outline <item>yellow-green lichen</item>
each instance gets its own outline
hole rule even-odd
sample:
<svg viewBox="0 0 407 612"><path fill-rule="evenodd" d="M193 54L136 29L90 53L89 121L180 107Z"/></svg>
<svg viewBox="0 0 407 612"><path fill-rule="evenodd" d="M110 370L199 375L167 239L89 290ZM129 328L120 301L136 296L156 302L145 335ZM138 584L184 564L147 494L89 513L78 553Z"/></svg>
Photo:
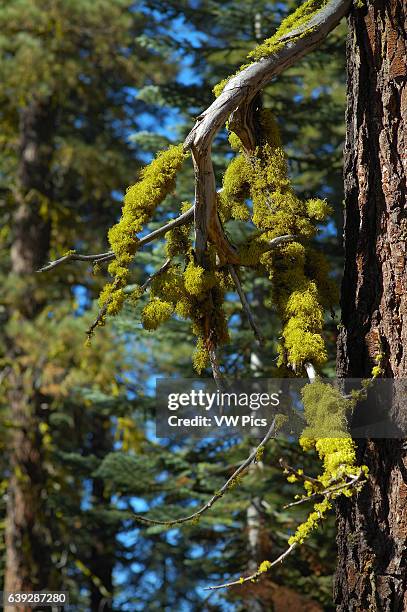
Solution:
<svg viewBox="0 0 407 612"><path fill-rule="evenodd" d="M284 19L274 35L259 45L249 54L248 58L253 61L256 61L269 56L275 53L283 47L286 41L280 40L291 32L306 25L314 15L326 5L329 0L307 0L294 12ZM296 36L302 36L310 31L305 28L305 32Z"/></svg>
<svg viewBox="0 0 407 612"><path fill-rule="evenodd" d="M113 284L108 284L103 290L99 300L101 307L105 307L107 314L117 314L120 310L124 300L121 290L127 284L129 277L129 266L137 249L138 241L137 235L151 218L156 208L175 187L176 176L179 171L186 156L181 145L177 145L159 153L155 159L141 171L139 181L128 189L125 195L121 217L118 223L111 228L108 235L110 245L115 255L115 259L110 264L108 269L114 280Z"/></svg>
<svg viewBox="0 0 407 612"><path fill-rule="evenodd" d="M300 439L300 444L304 450L315 449L323 465L323 473L312 481L304 481L304 487L308 496L321 493L323 499L314 505L314 509L303 524L298 527L295 534L289 539L289 544L302 543L318 525L332 506L332 500L341 495L350 496L360 489L363 483L363 478L368 474L368 467L357 465L355 444L347 431L347 418L354 405L354 401L343 397L340 391L327 383L318 380L305 386L302 391L304 410L307 426Z"/></svg>
<svg viewBox="0 0 407 612"><path fill-rule="evenodd" d="M283 48L288 40L291 42L296 38L301 38L307 35L313 29L304 27L322 8L327 5L328 0L307 0L291 14L285 18L273 36L265 40L249 53L248 58L251 63L267 57L276 53ZM235 74L214 85L213 94L217 97L221 94L229 81ZM288 34L300 28L302 31L284 40ZM251 64L244 64L238 69L237 74ZM363 0L355 0L358 6L363 5Z"/></svg>
<svg viewBox="0 0 407 612"><path fill-rule="evenodd" d="M267 572L270 568L271 568L272 564L269 560L265 560L260 563L260 564L257 571L259 574Z"/></svg>
<svg viewBox="0 0 407 612"><path fill-rule="evenodd" d="M155 330L164 322L170 318L174 310L174 309L171 303L164 301L158 298L153 298L143 309L141 317L142 323L144 328L150 331Z"/></svg>
<svg viewBox="0 0 407 612"><path fill-rule="evenodd" d="M187 266L184 273L184 278L185 288L188 293L195 296L199 296L213 287L216 283L216 277L214 272L206 271L202 267L197 265L192 261L190 261Z"/></svg>
<svg viewBox="0 0 407 612"><path fill-rule="evenodd" d="M223 221L227 221L231 218L247 221L250 216L250 212L246 204L246 200L249 195L249 186L251 181L252 171L250 164L242 154L238 154L229 164L223 178L223 186L218 198L218 208Z"/></svg>

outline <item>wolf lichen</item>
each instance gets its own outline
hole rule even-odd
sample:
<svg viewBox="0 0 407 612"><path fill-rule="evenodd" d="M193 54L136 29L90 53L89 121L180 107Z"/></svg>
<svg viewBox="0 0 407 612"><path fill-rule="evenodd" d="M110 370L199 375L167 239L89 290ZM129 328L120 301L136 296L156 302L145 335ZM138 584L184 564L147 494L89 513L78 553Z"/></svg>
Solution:
<svg viewBox="0 0 407 612"><path fill-rule="evenodd" d="M249 187L253 170L243 154L239 154L230 162L224 174L222 190L219 195L218 200L218 207L221 215L222 221L227 221L232 218L248 221L250 214L246 201L249 196Z"/></svg>
<svg viewBox="0 0 407 612"><path fill-rule="evenodd" d="M318 380L305 386L302 391L304 410L307 426L300 439L300 445L305 451L315 449L323 465L323 473L312 481L304 480L304 486L307 497L320 495L323 499L314 505L314 509L303 524L299 525L294 535L290 537L289 544L302 543L318 525L332 507L332 501L340 495L350 496L360 489L363 483L363 479L368 473L368 467L358 465L356 457L356 446L347 430L347 419L356 401L344 397L339 390L327 383Z"/></svg>
<svg viewBox="0 0 407 612"><path fill-rule="evenodd" d="M284 46L285 42L280 39L294 30L307 24L313 16L327 4L328 0L307 0L295 11L283 20L281 24L273 36L267 39L259 45L249 54L248 58L254 61L256 61L274 54ZM299 36L303 36L309 32L305 30L306 31Z"/></svg>
<svg viewBox="0 0 407 612"><path fill-rule="evenodd" d="M144 328L148 330L156 330L161 324L169 319L173 313L174 309L171 303L162 300L156 297L149 301L142 311L142 323Z"/></svg>
<svg viewBox="0 0 407 612"><path fill-rule="evenodd" d="M258 113L262 143L249 156L240 143L240 150L226 171L220 196L221 210L224 218L233 217L233 206L237 203L246 205L246 200L250 199L252 203L252 221L260 232L239 248L239 254L245 264L263 267L273 284L273 300L283 324L279 365L289 364L299 371L308 360L320 367L326 360L327 356L322 334L324 319L324 308L332 306L335 297L328 274L329 270L327 265L311 267L310 263L318 258L306 244L317 234L317 224L325 220L331 209L324 200L314 199L303 201L296 195L289 180L287 162L277 124L270 110L264 109ZM283 235L291 235L296 238L271 253L268 245L271 240ZM236 138L232 141L235 148L239 148L239 142ZM320 283L324 287L321 295L319 289ZM321 264L323 260L322 254L319 258Z"/></svg>
<svg viewBox="0 0 407 612"><path fill-rule="evenodd" d="M214 272L205 270L200 266L196 265L192 259L186 267L184 274L185 289L190 295L197 296L201 295L216 285L217 280Z"/></svg>
<svg viewBox="0 0 407 612"><path fill-rule="evenodd" d="M282 49L287 42L284 38L291 32L306 25L317 13L327 5L328 0L306 0L298 9L286 17L281 23L279 27L273 36L265 40L249 53L248 58L249 62L254 62L270 56ZM227 84L235 74L214 85L213 92L216 98L221 94ZM305 28L302 32L287 39L291 42L297 38L301 38L307 35L313 28ZM236 74L251 64L243 64ZM363 0L356 0L358 7Z"/></svg>
<svg viewBox="0 0 407 612"><path fill-rule="evenodd" d="M122 289L127 283L129 278L129 266L137 250L138 240L137 235L151 218L157 206L174 190L176 177L187 155L183 151L182 144L175 146L170 146L167 150L160 152L154 160L141 171L139 181L128 189L125 195L121 217L118 223L109 230L108 236L110 245L115 255L115 259L110 264L108 270L115 280L103 289L99 301L102 308L106 306L106 313L114 315L119 312L124 302L124 295Z"/></svg>

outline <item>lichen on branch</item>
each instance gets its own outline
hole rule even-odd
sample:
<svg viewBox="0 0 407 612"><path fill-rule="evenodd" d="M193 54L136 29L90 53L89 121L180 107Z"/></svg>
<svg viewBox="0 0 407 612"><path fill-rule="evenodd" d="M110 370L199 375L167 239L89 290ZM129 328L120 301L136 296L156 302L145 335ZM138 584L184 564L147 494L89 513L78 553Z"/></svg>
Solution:
<svg viewBox="0 0 407 612"><path fill-rule="evenodd" d="M120 221L110 229L108 235L110 245L115 255L115 259L110 263L108 269L114 280L105 286L101 293L99 300L100 307L106 309L106 314L115 315L120 311L125 300L126 296L123 290L129 280L129 267L137 250L138 242L137 235L151 219L157 207L175 188L177 174L180 170L187 155L181 145L170 146L167 150L160 152L154 160L141 171L139 181L126 190ZM104 316L100 322L104 323Z"/></svg>

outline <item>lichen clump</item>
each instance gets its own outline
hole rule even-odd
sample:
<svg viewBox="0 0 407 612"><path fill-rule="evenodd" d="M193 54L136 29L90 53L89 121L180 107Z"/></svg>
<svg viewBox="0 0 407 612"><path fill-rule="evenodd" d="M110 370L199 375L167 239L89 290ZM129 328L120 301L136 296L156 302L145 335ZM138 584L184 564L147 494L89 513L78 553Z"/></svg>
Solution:
<svg viewBox="0 0 407 612"><path fill-rule="evenodd" d="M327 357L323 335L324 309L332 307L337 298L337 290L329 275L329 268L322 255L309 246L309 242L316 234L318 224L326 220L331 209L324 200L314 198L303 202L295 193L288 177L287 160L282 146L278 128L270 110L261 110L259 119L263 143L249 154L233 134L232 142L238 153L225 172L222 191L219 195L219 209L222 220L245 219L250 213L247 202L252 201L251 220L259 231L246 243L240 247L239 254L243 263L263 269L273 283L273 300L283 324L282 341L279 347L279 365L289 365L299 371L308 360L318 367L325 362ZM291 236L291 241L275 249L270 249L270 241L280 236Z"/></svg>
<svg viewBox="0 0 407 612"><path fill-rule="evenodd" d="M212 269L207 270L196 264L192 247L183 256L188 262L184 269L180 264L174 263L166 271L155 278L151 286L150 299L142 312L142 322L144 327L149 330L153 330L168 319L172 314L191 322L192 331L197 339L193 360L195 370L199 373L209 364L210 351L227 342L229 338L226 318L223 308L224 294L231 281L226 270L215 270L215 259L209 262Z"/></svg>
<svg viewBox="0 0 407 612"><path fill-rule="evenodd" d="M296 532L289 540L289 544L302 543L318 525L332 507L332 501L340 495L351 496L363 486L364 479L368 472L368 467L357 465L356 454L356 446L347 430L347 418L355 405L355 400L344 398L340 391L327 383L318 380L303 387L302 395L307 426L300 439L300 445L305 451L315 449L323 465L323 473L313 480L304 479L304 488L308 497L315 496L320 498L304 523L298 526ZM298 479L292 475L288 477L291 482Z"/></svg>
<svg viewBox="0 0 407 612"><path fill-rule="evenodd" d="M125 299L123 288L127 283L129 278L129 267L137 250L139 240L136 236L151 219L157 207L175 188L176 176L182 166L184 159L188 156L184 153L182 145L177 145L159 153L155 159L141 171L139 181L128 189L125 195L121 217L118 223L111 228L108 235L110 245L115 255L115 259L109 265L109 272L114 279L112 283L107 284L102 291L99 300L100 307L106 307L106 314L116 315L121 309Z"/></svg>

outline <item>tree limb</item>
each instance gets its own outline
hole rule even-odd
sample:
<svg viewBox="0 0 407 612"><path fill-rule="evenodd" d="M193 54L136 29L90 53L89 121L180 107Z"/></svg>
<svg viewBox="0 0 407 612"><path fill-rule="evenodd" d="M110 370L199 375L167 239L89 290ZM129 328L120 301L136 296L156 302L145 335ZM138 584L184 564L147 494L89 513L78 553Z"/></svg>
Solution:
<svg viewBox="0 0 407 612"><path fill-rule="evenodd" d="M267 565L267 569L259 569L252 574L244 578L242 577L236 580L218 585L213 586L205 587L205 590L215 590L243 584L247 582L252 582L261 576L274 566L283 561L293 550L296 547L297 543L294 543L288 547L281 555L272 562Z"/></svg>
<svg viewBox="0 0 407 612"><path fill-rule="evenodd" d="M303 25L282 36L280 40L287 43L274 54L251 64L231 78L218 98L198 117L195 125L184 142L184 150L191 150L195 172L195 246L198 265L205 267L207 242L209 238L216 245L219 257L229 264L239 264L236 252L225 236L216 208L216 188L211 153L212 142L217 132L225 123L230 115L243 104L247 107L260 90L276 76L295 63L303 56L317 47L348 11L351 0L332 0Z"/></svg>
<svg viewBox="0 0 407 612"><path fill-rule="evenodd" d="M172 520L164 521L152 519L139 515L135 515L135 520L153 525L165 525L170 526L191 521L198 518L212 507L227 491L233 482L251 463L255 461L257 454L267 443L276 431L276 418L274 418L265 436L258 446L254 448L247 459L242 463L239 466L225 483L220 490L215 493L206 504L203 505L200 509L188 516Z"/></svg>
<svg viewBox="0 0 407 612"><path fill-rule="evenodd" d="M115 255L113 251L108 251L108 252L91 255L86 255L73 252L66 255L54 261L48 262L50 263L37 271L42 272L48 271L64 263L75 260L86 261L93 263L110 261L114 259ZM155 240L161 237L171 230L182 225L186 224L192 220L194 215L194 205L190 209L175 219L172 220L162 227L155 230L142 238L138 242L138 249Z"/></svg>
<svg viewBox="0 0 407 612"><path fill-rule="evenodd" d="M257 326L251 311L250 306L248 302L245 294L241 285L239 277L237 271L233 265L229 265L228 268L240 299L243 309L245 312L250 325L257 340L261 347L264 343L264 338Z"/></svg>

